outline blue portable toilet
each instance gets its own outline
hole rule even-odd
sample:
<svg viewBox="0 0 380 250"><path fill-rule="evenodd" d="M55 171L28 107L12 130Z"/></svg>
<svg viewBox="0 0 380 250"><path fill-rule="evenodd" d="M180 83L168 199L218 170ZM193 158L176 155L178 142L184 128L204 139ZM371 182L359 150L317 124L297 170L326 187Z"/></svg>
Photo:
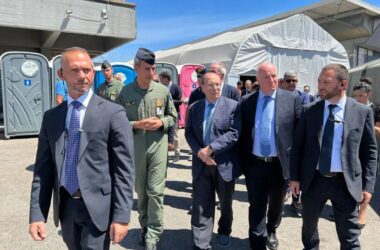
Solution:
<svg viewBox="0 0 380 250"><path fill-rule="evenodd" d="M133 82L137 75L133 68L134 67L132 67L126 63L116 62L112 63L111 64L113 68L113 73L114 75L118 74L124 83L126 85L127 85ZM101 73L101 69L100 65L95 67L96 72L95 75L93 88L95 93L96 93L100 85L104 83L105 79L102 72Z"/></svg>

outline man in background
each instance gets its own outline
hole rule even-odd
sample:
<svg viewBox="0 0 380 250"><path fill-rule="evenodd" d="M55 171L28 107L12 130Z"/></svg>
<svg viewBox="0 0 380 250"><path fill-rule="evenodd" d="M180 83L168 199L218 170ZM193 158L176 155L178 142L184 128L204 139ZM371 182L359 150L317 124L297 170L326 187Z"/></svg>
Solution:
<svg viewBox="0 0 380 250"><path fill-rule="evenodd" d="M101 69L103 74L105 78L105 82L101 85L99 87L97 91L97 94L101 97L110 101L115 102L121 91L124 86L124 83L116 79L113 75L113 70L112 66L108 61L104 61L101 66Z"/></svg>

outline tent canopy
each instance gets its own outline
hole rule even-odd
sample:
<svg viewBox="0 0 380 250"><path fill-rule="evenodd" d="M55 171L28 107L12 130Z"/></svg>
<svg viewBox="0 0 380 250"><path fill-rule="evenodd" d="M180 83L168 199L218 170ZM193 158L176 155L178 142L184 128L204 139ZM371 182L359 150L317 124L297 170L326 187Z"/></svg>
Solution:
<svg viewBox="0 0 380 250"><path fill-rule="evenodd" d="M277 66L279 78L287 71L294 71L298 73L300 83L298 87L300 88L304 85L310 85L312 90L316 92L317 79L321 69L328 63L339 63L349 67L349 63L347 54L343 46L309 17L303 14L299 14L285 19L241 30L233 31L229 31L225 33L216 35L207 39L196 42L183 45L172 49L156 52L156 60L162 62L169 62L176 65L190 63L208 65L216 61L223 61L226 65L229 79L235 79L240 75L252 76L256 74L256 69L258 65L266 61L271 62ZM236 84L236 82L229 82L229 84Z"/></svg>

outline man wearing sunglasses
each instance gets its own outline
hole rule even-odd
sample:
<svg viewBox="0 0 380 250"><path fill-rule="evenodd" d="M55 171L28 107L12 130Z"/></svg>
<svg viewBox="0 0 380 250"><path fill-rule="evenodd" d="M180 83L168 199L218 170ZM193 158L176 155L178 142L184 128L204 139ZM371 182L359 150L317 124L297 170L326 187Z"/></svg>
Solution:
<svg viewBox="0 0 380 250"><path fill-rule="evenodd" d="M283 83L282 81L282 88L288 90L292 92L294 92L295 95L298 96L302 104L303 105L311 102L310 101L309 95L304 94L304 93L299 90L296 89L298 81L298 77L296 73L291 71L284 73Z"/></svg>

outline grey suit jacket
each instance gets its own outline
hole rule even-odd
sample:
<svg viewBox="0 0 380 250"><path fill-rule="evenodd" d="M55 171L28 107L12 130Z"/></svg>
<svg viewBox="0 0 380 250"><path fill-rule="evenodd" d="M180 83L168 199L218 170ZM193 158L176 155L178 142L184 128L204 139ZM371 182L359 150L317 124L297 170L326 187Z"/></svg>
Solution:
<svg viewBox="0 0 380 250"><path fill-rule="evenodd" d="M361 194L363 190L373 193L376 177L377 149L374 131L374 125L372 109L355 101L353 98L347 98L345 109L342 148L341 152L343 172L347 187L353 198L357 201L361 201ZM319 159L321 144L323 121L323 117L325 101L323 100L305 105L304 110L297 127L292 151L290 179L294 181L300 181L302 192L307 193L314 177Z"/></svg>
<svg viewBox="0 0 380 250"><path fill-rule="evenodd" d="M129 223L133 199L134 176L133 145L132 130L123 108L99 97L94 94L90 100L83 120L77 171L82 196L92 220L99 230L103 231L107 230L111 220L122 223ZM53 203L54 221L57 227L59 222L60 184L60 175L64 161L65 127L67 109L67 101L48 111L44 115L39 138L32 185L30 207L30 222L43 221L47 220L52 195L53 193Z"/></svg>
<svg viewBox="0 0 380 250"><path fill-rule="evenodd" d="M234 100L221 96L213 114L211 126L211 141L210 146L214 153L213 157L217 164L218 169L222 177L226 181L231 181L233 178L233 168L238 166L238 152L237 143L241 127L241 122L240 111L238 103ZM201 100L190 106L189 115L185 130L185 136L187 141L193 152L192 169L193 179L197 179L201 171L201 170L205 165L197 156L198 151L206 146L203 140L203 126L205 106L205 100Z"/></svg>
<svg viewBox="0 0 380 250"><path fill-rule="evenodd" d="M302 106L299 98L289 91L277 88L275 106L275 141L279 159L282 167L283 175L285 179L289 179L289 173L290 155L293 137L296 125L297 122L302 111ZM241 139L239 143L241 150L241 157L243 161L243 173L249 168L255 167L248 156L252 154L254 135L256 109L259 95L259 91L243 96L241 103L242 123L242 128ZM260 172L256 172L257 175L260 175Z"/></svg>

